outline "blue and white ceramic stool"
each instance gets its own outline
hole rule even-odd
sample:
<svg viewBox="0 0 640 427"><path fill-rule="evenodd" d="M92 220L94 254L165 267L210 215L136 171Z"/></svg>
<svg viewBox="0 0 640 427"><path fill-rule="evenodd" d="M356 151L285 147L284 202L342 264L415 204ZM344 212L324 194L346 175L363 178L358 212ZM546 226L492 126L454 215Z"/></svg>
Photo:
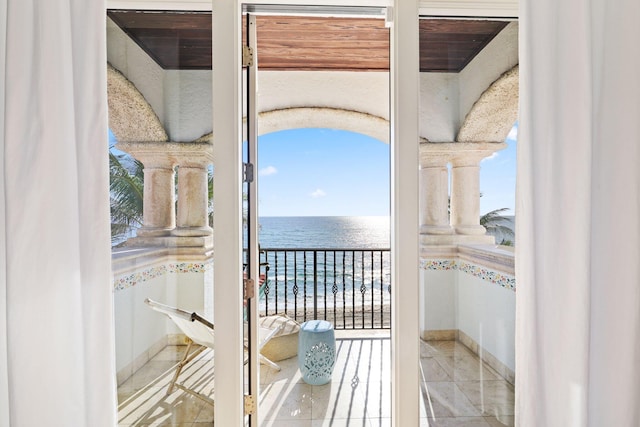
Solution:
<svg viewBox="0 0 640 427"><path fill-rule="evenodd" d="M326 384L330 381L335 363L335 336L333 326L330 322L323 320L312 320L303 323L300 327L299 335L298 358L299 367L304 381L311 385L322 385Z"/></svg>

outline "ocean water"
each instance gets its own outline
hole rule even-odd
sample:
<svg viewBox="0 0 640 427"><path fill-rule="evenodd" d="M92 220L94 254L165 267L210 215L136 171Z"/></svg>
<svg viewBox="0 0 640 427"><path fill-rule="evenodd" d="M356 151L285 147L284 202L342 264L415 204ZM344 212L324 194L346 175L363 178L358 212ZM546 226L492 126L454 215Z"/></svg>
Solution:
<svg viewBox="0 0 640 427"><path fill-rule="evenodd" d="M358 317L361 325L369 327L386 327L388 319L379 314L388 309L390 298L390 217L344 217L262 217L259 221L260 226L259 237L261 248L261 272L265 273L267 280L261 290L260 309L263 314L287 312L295 317L314 307L323 312L333 312L332 322L344 326ZM352 313L351 321L346 313Z"/></svg>
<svg viewBox="0 0 640 427"><path fill-rule="evenodd" d="M314 248L369 249L390 248L390 218L386 216L304 216L302 217L260 217L259 241L263 248Z"/></svg>

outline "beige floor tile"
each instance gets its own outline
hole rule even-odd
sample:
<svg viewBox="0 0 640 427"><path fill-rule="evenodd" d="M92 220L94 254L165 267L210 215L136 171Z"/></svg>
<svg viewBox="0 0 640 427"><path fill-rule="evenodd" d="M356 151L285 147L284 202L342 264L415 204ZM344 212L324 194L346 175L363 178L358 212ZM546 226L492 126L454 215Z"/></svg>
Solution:
<svg viewBox="0 0 640 427"><path fill-rule="evenodd" d="M267 385L261 390L259 405L260 420L275 420L275 419L292 421L301 420L310 420L312 412L312 386L304 383L280 382Z"/></svg>
<svg viewBox="0 0 640 427"><path fill-rule="evenodd" d="M330 384L323 386L312 386L304 383L298 368L297 357L278 362L281 368L279 372L261 365L260 414L263 426L312 427L328 426L389 427L391 414L390 343L387 330L348 340L349 334L341 331L336 342L336 363ZM462 344L452 341L420 341L423 381L420 403L421 426L442 427L494 427L513 426L513 387L502 380L496 372L484 365ZM214 408L198 399L179 390L165 397L166 387L173 374L172 368L181 357L187 346L168 346L123 384L118 390L120 426L166 425L171 426L205 427L213 425ZM213 351L205 350L184 370L179 382L213 397Z"/></svg>
<svg viewBox="0 0 640 427"><path fill-rule="evenodd" d="M153 386L160 387L168 384L172 376L173 368L177 363L170 361L156 361L152 359L143 366L119 387L122 391L136 391L148 386Z"/></svg>
<svg viewBox="0 0 640 427"><path fill-rule="evenodd" d="M485 419L491 427L515 427L515 417L506 415L504 416L500 416L496 417L490 416L486 416Z"/></svg>
<svg viewBox="0 0 640 427"><path fill-rule="evenodd" d="M428 402L426 402L427 413L427 417L431 418L450 417L480 417L482 414L469 400L454 382L428 382L426 385L426 391Z"/></svg>
<svg viewBox="0 0 640 427"><path fill-rule="evenodd" d="M261 427L310 427L314 426L313 421L311 420L298 420L294 421L288 420L268 420L261 423Z"/></svg>
<svg viewBox="0 0 640 427"><path fill-rule="evenodd" d="M312 419L327 419L360 420L367 417L367 413L365 403L366 399L363 390L363 384L358 384L353 386L349 383L331 383L321 386L313 386L312 393Z"/></svg>
<svg viewBox="0 0 640 427"><path fill-rule="evenodd" d="M264 372L264 381L263 385L269 384L286 383L303 383L302 377L298 368L298 357L294 357L278 362L278 364L282 370L278 371L264 367L261 368L261 377Z"/></svg>
<svg viewBox="0 0 640 427"><path fill-rule="evenodd" d="M438 356L434 357L434 358L454 381L494 380L498 380L501 379L495 371L483 363L476 356L458 354L455 356L448 356L444 357Z"/></svg>
<svg viewBox="0 0 640 427"><path fill-rule="evenodd" d="M452 380L445 370L438 361L434 358L422 358L420 360L422 381L429 382L437 382L450 381Z"/></svg>
<svg viewBox="0 0 640 427"><path fill-rule="evenodd" d="M479 381L461 382L457 383L458 386L474 405L485 415L497 417L514 415L514 411L515 395L513 387L508 382L501 380L496 381Z"/></svg>
<svg viewBox="0 0 640 427"><path fill-rule="evenodd" d="M365 418L363 419L336 419L313 420L311 426L314 427L371 427L371 424L369 420Z"/></svg>
<svg viewBox="0 0 640 427"><path fill-rule="evenodd" d="M119 412L119 425L141 426L154 425L152 426L177 425L191 425L196 419L205 403L195 397L181 391L174 392L170 396L166 396L164 390L155 388L151 388L144 391L140 397L126 405L121 405Z"/></svg>
<svg viewBox="0 0 640 427"><path fill-rule="evenodd" d="M207 424L212 425L214 418L215 412L214 414L215 409L214 405L206 404L202 406L202 409L194 421L203 425ZM200 424L194 427L202 427Z"/></svg>
<svg viewBox="0 0 640 427"><path fill-rule="evenodd" d="M187 347L186 345L180 345L178 346L167 346L152 358L155 361L170 361L177 362L181 360Z"/></svg>
<svg viewBox="0 0 640 427"><path fill-rule="evenodd" d="M391 427L391 418L373 418L375 419L370 419L370 423L372 427Z"/></svg>
<svg viewBox="0 0 640 427"><path fill-rule="evenodd" d="M363 392L365 396L365 407L367 412L367 416L371 419L386 418L391 418L391 387L390 380L387 381L372 381L364 384L363 388Z"/></svg>
<svg viewBox="0 0 640 427"><path fill-rule="evenodd" d="M432 419L434 418L425 419L421 420L421 426L436 427L491 427L484 418L480 417L443 417Z"/></svg>

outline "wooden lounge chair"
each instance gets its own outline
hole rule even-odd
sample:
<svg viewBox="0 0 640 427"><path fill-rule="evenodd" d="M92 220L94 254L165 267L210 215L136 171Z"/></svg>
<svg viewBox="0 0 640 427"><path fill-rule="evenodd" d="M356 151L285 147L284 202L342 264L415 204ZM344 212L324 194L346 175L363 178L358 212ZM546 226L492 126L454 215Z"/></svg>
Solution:
<svg viewBox="0 0 640 427"><path fill-rule="evenodd" d="M169 385L166 394L169 395L177 388L195 396L213 405L214 401L208 397L194 391L177 382L179 375L184 367L206 348L214 349L214 324L195 312L189 312L153 301L148 298L144 302L155 310L169 317L187 337L187 348L181 361L176 365L176 369L172 380ZM260 350L280 329L279 327L272 329L260 327ZM280 367L276 364L262 355L260 355L260 362L280 371ZM192 345L194 342L200 346L192 351Z"/></svg>
<svg viewBox="0 0 640 427"><path fill-rule="evenodd" d="M199 354L207 348L214 349L214 326L211 322L194 312L189 312L153 301L148 298L144 302L155 310L169 317L186 336L187 344L187 348L183 357L176 366L174 375L168 387L166 394L169 395L174 391L174 388L178 388L201 399L210 404L215 404L212 399L186 387L182 384L176 382L183 368ZM193 342L200 346L192 351Z"/></svg>

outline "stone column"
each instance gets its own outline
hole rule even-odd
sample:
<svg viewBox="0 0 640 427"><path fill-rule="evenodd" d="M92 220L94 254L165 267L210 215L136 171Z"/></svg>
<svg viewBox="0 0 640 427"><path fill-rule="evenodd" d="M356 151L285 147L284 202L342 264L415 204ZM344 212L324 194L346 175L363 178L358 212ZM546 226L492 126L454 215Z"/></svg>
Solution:
<svg viewBox="0 0 640 427"><path fill-rule="evenodd" d="M168 159L151 161L143 158L139 160L144 164L144 186L143 209L143 226L137 230L137 235L143 237L168 236L175 227L174 194L175 190L174 179L175 179L174 166L170 163Z"/></svg>
<svg viewBox="0 0 640 427"><path fill-rule="evenodd" d="M208 201L207 168L212 162L212 145L206 142L177 143L173 142L120 142L116 147L127 152L144 164L144 182L143 225L137 232L137 238L130 239L132 245L176 247L184 251L192 249L198 251L212 247L212 230L208 223ZM177 229L176 224L175 167L178 166L178 202Z"/></svg>
<svg viewBox="0 0 640 427"><path fill-rule="evenodd" d="M486 229L479 224L480 212L479 164L479 160L470 156L462 156L452 159L451 192L451 225L455 230L457 234L472 235L485 235Z"/></svg>
<svg viewBox="0 0 640 427"><path fill-rule="evenodd" d="M453 228L449 225L448 204L448 181L447 158L441 155L433 153L422 153L420 163L420 233L437 235L453 233Z"/></svg>
<svg viewBox="0 0 640 427"><path fill-rule="evenodd" d="M178 166L178 195L177 218L177 228L171 233L176 236L205 236L212 235L213 231L208 222L208 174L206 161L197 161L189 160L183 161L181 160Z"/></svg>
<svg viewBox="0 0 640 427"><path fill-rule="evenodd" d="M457 234L464 235L485 235L486 229L479 224L480 216L480 164L481 160L506 147L506 143L478 142L459 142L454 144L456 149L451 156L451 191L450 214L451 225Z"/></svg>

